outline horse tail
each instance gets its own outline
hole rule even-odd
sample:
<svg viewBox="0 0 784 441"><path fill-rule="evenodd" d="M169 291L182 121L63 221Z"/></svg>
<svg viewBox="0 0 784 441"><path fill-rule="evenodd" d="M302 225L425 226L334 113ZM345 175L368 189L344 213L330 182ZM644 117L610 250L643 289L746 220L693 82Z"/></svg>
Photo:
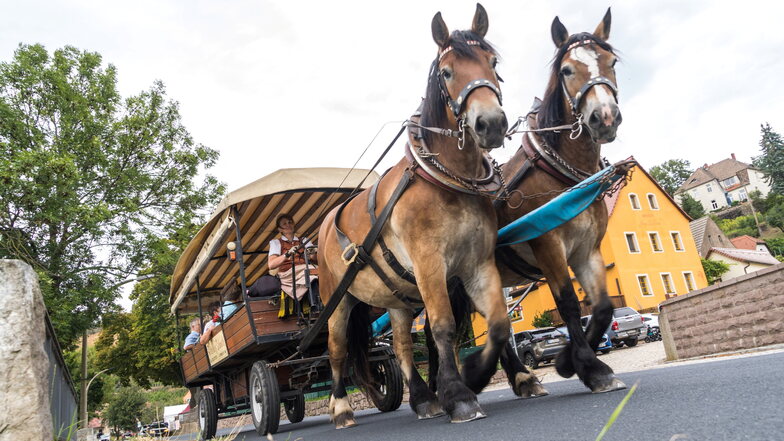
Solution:
<svg viewBox="0 0 784 441"><path fill-rule="evenodd" d="M347 329L347 341L349 361L353 369L353 377L355 385L367 393L374 395L379 395L378 389L372 376L370 370L370 365L368 356L370 347L370 328L371 324L370 313L370 305L360 302L353 307L349 317Z"/></svg>
<svg viewBox="0 0 784 441"><path fill-rule="evenodd" d="M449 280L447 284L451 306L456 326L456 350L458 350L459 346L467 342L470 338L472 328L470 315L473 311L473 306L461 279L455 277Z"/></svg>

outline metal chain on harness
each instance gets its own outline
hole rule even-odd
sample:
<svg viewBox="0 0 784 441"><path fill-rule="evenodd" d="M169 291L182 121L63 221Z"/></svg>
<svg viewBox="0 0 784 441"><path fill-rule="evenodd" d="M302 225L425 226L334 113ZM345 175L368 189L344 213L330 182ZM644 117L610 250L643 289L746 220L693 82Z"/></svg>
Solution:
<svg viewBox="0 0 784 441"><path fill-rule="evenodd" d="M421 157L440 171L466 188L468 188L482 196L494 200L507 200L509 196L500 196L507 194L506 189L506 183L500 167L495 159L491 157L489 158L491 162L494 174L499 175L500 184L500 188L497 195L487 193L483 191L476 185L472 182L469 182L453 173L435 158L439 154L424 151L421 146L417 146L417 152Z"/></svg>

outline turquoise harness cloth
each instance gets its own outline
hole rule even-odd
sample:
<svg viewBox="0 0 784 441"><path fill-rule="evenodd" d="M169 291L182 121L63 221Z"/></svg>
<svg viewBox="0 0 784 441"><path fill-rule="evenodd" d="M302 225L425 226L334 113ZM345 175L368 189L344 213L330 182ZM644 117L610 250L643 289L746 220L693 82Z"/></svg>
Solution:
<svg viewBox="0 0 784 441"><path fill-rule="evenodd" d="M544 205L532 211L499 230L496 247L507 246L531 240L540 236L564 224L577 216L590 206L601 194L615 184L626 173L616 173L617 168L611 165L582 181L582 182L561 194Z"/></svg>

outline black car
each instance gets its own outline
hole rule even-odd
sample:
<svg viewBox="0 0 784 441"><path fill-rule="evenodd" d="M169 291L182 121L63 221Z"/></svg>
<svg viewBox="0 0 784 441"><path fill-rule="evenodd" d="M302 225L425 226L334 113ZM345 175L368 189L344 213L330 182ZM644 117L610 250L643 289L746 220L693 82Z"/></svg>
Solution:
<svg viewBox="0 0 784 441"><path fill-rule="evenodd" d="M158 421L152 423L146 427L146 434L153 437L160 437L169 435L168 423L163 421Z"/></svg>
<svg viewBox="0 0 784 441"><path fill-rule="evenodd" d="M521 361L527 366L531 368L536 368L542 363L553 361L562 348L565 346L568 340L565 335L553 327L549 327L525 331L514 334L514 338L517 354Z"/></svg>

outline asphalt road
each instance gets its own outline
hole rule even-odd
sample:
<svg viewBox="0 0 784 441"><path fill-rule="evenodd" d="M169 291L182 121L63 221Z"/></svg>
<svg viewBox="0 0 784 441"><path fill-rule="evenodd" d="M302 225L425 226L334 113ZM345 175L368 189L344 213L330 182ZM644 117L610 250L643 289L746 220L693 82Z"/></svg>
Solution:
<svg viewBox="0 0 784 441"><path fill-rule="evenodd" d="M630 386L638 381L638 389L603 440L665 441L674 440L783 440L784 434L784 351L739 358L721 359L620 374L620 378ZM321 441L382 440L450 441L467 440L594 440L627 392L621 391L593 396L578 380L566 380L546 384L550 396L528 400L517 399L508 388L480 394L480 402L488 418L464 424L449 424L447 417L418 421L405 402L398 411L387 413L370 410L357 412L357 427L336 431L326 416L310 417L297 424L282 422L275 440L317 440ZM246 426L236 440L265 440L255 433L252 426Z"/></svg>

